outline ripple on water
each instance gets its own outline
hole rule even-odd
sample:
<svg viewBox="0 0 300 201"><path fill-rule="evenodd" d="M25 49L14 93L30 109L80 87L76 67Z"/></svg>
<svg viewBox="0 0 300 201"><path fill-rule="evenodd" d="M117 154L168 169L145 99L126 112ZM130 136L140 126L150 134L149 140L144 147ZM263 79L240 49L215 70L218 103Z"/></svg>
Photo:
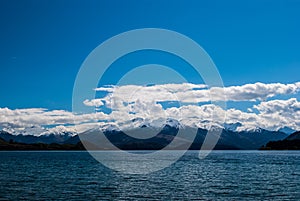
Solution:
<svg viewBox="0 0 300 201"><path fill-rule="evenodd" d="M146 175L125 175L112 171L98 163L86 152L0 152L0 200L100 200L235 200L239 199L256 200L300 200L300 152L292 152L224 151L215 151L202 161L197 158L199 152L189 151L181 160L164 170Z"/></svg>

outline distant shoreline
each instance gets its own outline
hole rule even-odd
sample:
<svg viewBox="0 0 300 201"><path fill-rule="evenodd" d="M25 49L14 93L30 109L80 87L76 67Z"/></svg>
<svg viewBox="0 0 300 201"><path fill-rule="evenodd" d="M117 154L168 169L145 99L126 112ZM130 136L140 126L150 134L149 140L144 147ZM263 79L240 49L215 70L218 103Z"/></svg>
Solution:
<svg viewBox="0 0 300 201"><path fill-rule="evenodd" d="M48 144L44 143L21 143L12 141L8 142L0 138L0 151L87 151L81 141L75 144L64 144L52 143ZM263 146L258 149L238 149L234 147L216 145L214 150L228 150L232 151L237 150L245 150L252 151L250 150L271 151L281 151L300 150L300 142L299 138L294 140L285 140L273 141L269 142L264 146ZM154 146L150 148L143 146L136 146L136 144L128 145L114 149L103 149L96 147L92 150L88 151L116 151L120 150L129 151L156 151L161 150L160 146ZM202 144L193 144L188 150L200 150ZM184 149L172 149L166 151L179 151Z"/></svg>

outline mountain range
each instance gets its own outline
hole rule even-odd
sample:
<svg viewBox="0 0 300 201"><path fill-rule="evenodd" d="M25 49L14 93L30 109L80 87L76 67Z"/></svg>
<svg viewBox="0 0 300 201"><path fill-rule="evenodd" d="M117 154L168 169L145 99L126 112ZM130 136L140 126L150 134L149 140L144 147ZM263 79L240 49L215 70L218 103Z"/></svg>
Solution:
<svg viewBox="0 0 300 201"><path fill-rule="evenodd" d="M176 139L178 143L169 149L183 149L186 147L196 150L200 149L203 143L208 131L207 129L186 126L182 125L177 121L171 119L166 122L163 127L159 130L155 136L143 139L139 139L127 134L129 133L140 134L146 134L153 129L150 125L142 124L138 127L123 131L112 125L107 125L104 127L97 127L78 134L71 132L50 133L43 135L30 135L30 133L22 134L13 134L6 131L0 131L0 137L3 141L12 143L35 144L39 143L46 144L52 144L63 145L67 144L72 145L78 145L81 141L91 149L111 149L102 143L100 147L99 144L100 140L101 142L100 133L103 133L115 147L125 150L159 150L169 145L172 141ZM271 141L278 141L286 139L289 137L293 138L294 134L289 135L290 129L286 128L276 131L271 131L259 128L247 131L237 131L237 127L241 126L240 122L235 124L225 124L224 127L212 126L211 130L221 134L217 144L214 149L225 150L257 150ZM179 129L182 134L180 138L178 135ZM195 132L195 136L191 135Z"/></svg>

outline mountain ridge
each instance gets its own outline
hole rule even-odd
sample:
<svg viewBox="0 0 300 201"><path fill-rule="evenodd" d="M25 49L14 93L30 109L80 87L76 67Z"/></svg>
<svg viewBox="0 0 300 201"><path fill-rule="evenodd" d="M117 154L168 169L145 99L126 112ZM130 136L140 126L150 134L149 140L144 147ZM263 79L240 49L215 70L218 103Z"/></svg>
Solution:
<svg viewBox="0 0 300 201"><path fill-rule="evenodd" d="M300 131L298 131L293 133L284 139L283 140L271 141L269 142L265 145L260 148L262 150L300 150Z"/></svg>
<svg viewBox="0 0 300 201"><path fill-rule="evenodd" d="M4 131L0 131L0 137L4 139L7 142L12 141L12 142L32 144L33 143L40 143L49 144L54 143L63 145L64 144L70 144L74 145L77 144L92 132L94 136L100 133L104 133L111 143L120 149L130 150L141 149L159 150L170 144L175 138L180 141L180 146L172 148L176 149L180 149L190 143L191 144L190 149L200 149L206 136L208 130L206 129L189 127L183 127L178 124L178 122L173 122L171 123L166 123L159 133L153 137L148 139L137 139L128 135L115 127L108 126L109 129L104 129L100 127L89 130L78 135L71 133L52 134L39 136L25 135L13 135ZM279 131L270 131L262 129L258 131L246 131L238 132L231 129L223 129L216 126L215 130L222 129L220 138L216 146L216 149L258 149L270 141L283 140L289 136ZM179 128L185 134L183 138L178 138L177 135ZM191 133L196 133L194 141L192 141ZM98 146L91 139L89 143L95 144L95 148ZM144 127L142 127L138 132L143 132Z"/></svg>

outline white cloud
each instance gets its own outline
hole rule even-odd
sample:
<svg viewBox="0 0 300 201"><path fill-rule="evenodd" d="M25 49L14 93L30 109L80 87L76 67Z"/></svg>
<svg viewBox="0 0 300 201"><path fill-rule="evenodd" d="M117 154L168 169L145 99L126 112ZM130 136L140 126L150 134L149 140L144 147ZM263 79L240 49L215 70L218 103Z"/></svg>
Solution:
<svg viewBox="0 0 300 201"><path fill-rule="evenodd" d="M148 89L150 91L154 91L161 90L162 88L166 89L171 92L185 91L195 89L200 89L207 88L207 85L203 84L181 83L183 84L169 84L155 85L147 86L133 85L129 85L117 86L111 85L103 87L96 88L95 90L98 91L115 92L115 90L124 90L126 92L130 91L135 91L136 89L143 88L143 87Z"/></svg>
<svg viewBox="0 0 300 201"><path fill-rule="evenodd" d="M259 115L264 121L266 125L269 125L269 127L279 127L282 125L286 125L296 130L300 130L300 102L298 102L296 98L290 98L292 99L284 100L272 100L267 102L263 102L253 107L259 111Z"/></svg>
<svg viewBox="0 0 300 201"><path fill-rule="evenodd" d="M260 113L265 114L272 114L276 113L283 114L288 114L292 116L293 116L296 114L300 113L300 104L295 97L287 100L272 100L267 102L263 102L258 105L254 106L255 109L259 110Z"/></svg>
<svg viewBox="0 0 300 201"><path fill-rule="evenodd" d="M237 101L250 101L261 100L259 101L265 100L268 98L275 97L273 96L280 95L294 94L300 91L300 82L296 82L298 83L290 84L286 84L276 83L266 84L262 83L248 84L240 86L236 86L226 87L225 89L225 93L228 99L228 100Z"/></svg>
<svg viewBox="0 0 300 201"><path fill-rule="evenodd" d="M103 98L94 100L101 101L107 107L113 109L112 118L118 123L127 122L131 119L137 118L152 119L166 118L169 117L181 120L184 124L194 126L200 126L206 124L203 122L212 122L212 113L215 112L214 119L215 123L221 124L222 118L226 111L227 123L234 123L239 122L244 124L240 129L254 129L258 127L275 130L281 127L286 126L299 130L300 126L298 122L299 117L294 115L298 108L298 104L296 99L291 99L288 101L277 100L279 101L267 101L267 99L279 95L288 95L298 93L300 88L300 82L291 84L274 83L268 84L261 83L247 84L240 86L232 86L223 88L216 88L206 89L207 85L199 85L187 83L181 84L169 84L149 86L125 85L127 86L111 86L95 89L110 92ZM202 106L196 106L198 102L222 101L225 93L227 100L234 101L265 101L252 108L248 108L247 113L236 109L230 109L225 111L211 104L207 104ZM163 109L159 103L166 101L178 101L185 104L177 108L175 107ZM258 114L254 113L253 109L258 110ZM297 119L290 119L293 115ZM285 107L283 105L290 105ZM277 112L281 109L281 112ZM187 103L190 105L185 105Z"/></svg>
<svg viewBox="0 0 300 201"><path fill-rule="evenodd" d="M24 130L25 128L29 128L33 127L36 130L42 126L56 126L54 125L61 126L59 125L78 124L88 123L106 120L111 120L109 115L105 114L102 112L93 113L89 114L80 114L76 115L71 112L63 110L49 110L41 108L17 109L13 110L6 108L0 108L0 126L7 129L10 128L16 129L20 131Z"/></svg>
<svg viewBox="0 0 300 201"><path fill-rule="evenodd" d="M94 99L90 100L86 99L83 103L87 106L92 106L99 107L104 105L104 104L101 99Z"/></svg>
<svg viewBox="0 0 300 201"><path fill-rule="evenodd" d="M217 87L206 89L207 86L202 84L192 84L188 83L178 84L168 84L149 86L128 85L122 86L108 86L95 89L97 91L105 91L109 93L108 95L101 99L95 99L95 102L90 101L85 103L86 105L95 106L99 103L104 103L101 101L105 101L108 107L114 107L113 103L116 105L124 103L134 102L138 100L142 100L149 102L154 100L158 102L169 101L179 101L185 103L195 103L215 101L224 101L225 97L227 101L263 101L275 96L293 94L299 92L300 88L300 82L289 84L273 83L267 84L261 83L247 84L240 86L233 86L221 88Z"/></svg>
<svg viewBox="0 0 300 201"><path fill-rule="evenodd" d="M47 129L44 133L65 131L74 131L75 128L69 125L77 124L76 128L80 132L96 126L105 126L106 122L123 127L138 126L143 123L154 126L161 126L167 118L173 118L179 120L183 125L207 128L212 124L222 125L224 115L226 115L226 123L243 123L239 130L245 130L254 129L258 127L271 130L276 130L282 127L286 126L296 130L300 130L300 103L295 97L287 100L265 100L276 95L294 94L298 92L300 88L300 82L292 84L266 84L258 83L239 86L233 86L224 88L228 100L237 101L249 101L258 100L263 101L248 109L247 112L232 108L225 111L221 108L213 104L197 105L196 102L209 102L212 96L215 101L222 98L222 92L219 88L205 89L206 85L184 84L172 84L149 86L138 86L134 85L118 86L111 86L95 89L109 92L104 98L83 101L86 106L105 106L114 110L109 114L98 112L87 114L74 114L71 112L63 110L49 110L42 108L17 109L13 110L8 108L0 108L0 126L7 129L12 128L20 132L27 128L33 127L37 131L43 133L43 127L54 126L52 129ZM178 107L163 108L159 101L178 101L189 104L184 104ZM25 130L31 132L30 128Z"/></svg>

